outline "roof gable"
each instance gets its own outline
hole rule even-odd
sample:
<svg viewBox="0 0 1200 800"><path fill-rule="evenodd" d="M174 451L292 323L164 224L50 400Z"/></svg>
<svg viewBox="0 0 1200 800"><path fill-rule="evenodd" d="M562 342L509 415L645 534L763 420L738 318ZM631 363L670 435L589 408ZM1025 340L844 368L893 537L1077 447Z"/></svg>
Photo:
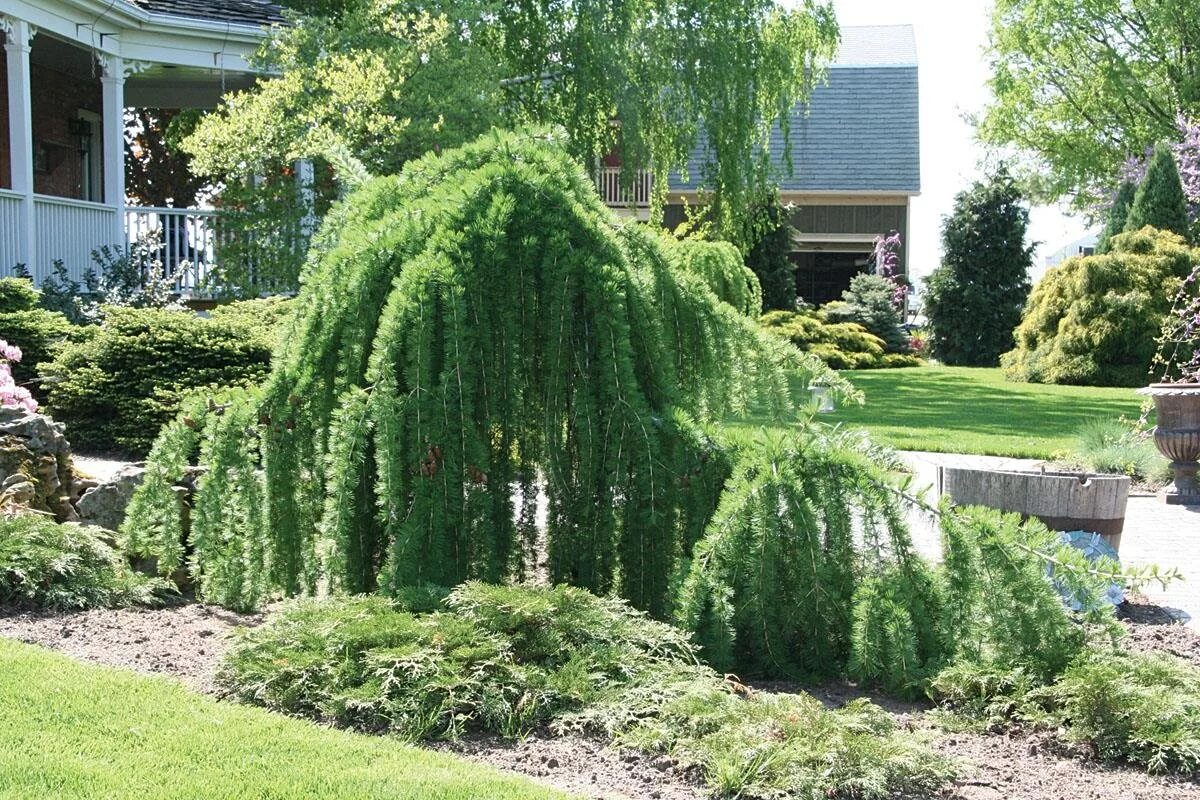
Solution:
<svg viewBox="0 0 1200 800"><path fill-rule="evenodd" d="M792 170L788 171L784 157L785 139L778 125L772 132L769 145L770 159L780 190L792 192L869 192L917 194L920 190L918 70L916 64L915 40L911 26L844 27L839 54L806 104L798 104L791 114L786 144L790 144ZM689 182L681 181L678 175L671 175L670 189L688 191L703 185L701 177L704 160L704 145L698 148L689 163Z"/></svg>

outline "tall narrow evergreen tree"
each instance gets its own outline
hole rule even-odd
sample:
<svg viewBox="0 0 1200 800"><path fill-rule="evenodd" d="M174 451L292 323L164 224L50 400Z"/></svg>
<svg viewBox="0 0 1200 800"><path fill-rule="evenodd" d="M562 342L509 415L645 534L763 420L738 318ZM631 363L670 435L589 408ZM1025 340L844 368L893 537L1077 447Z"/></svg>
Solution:
<svg viewBox="0 0 1200 800"><path fill-rule="evenodd" d="M1170 148L1164 144L1159 144L1155 149L1142 182L1139 186L1125 224L1125 231L1136 231L1147 225L1157 229L1171 231L1188 240L1190 235L1187 213L1187 203L1177 165Z"/></svg>
<svg viewBox="0 0 1200 800"><path fill-rule="evenodd" d="M1096 249L1099 254L1109 253L1112 237L1124 232L1130 209L1133 203L1137 190L1137 185L1131 181L1126 180L1121 183L1113 203L1110 209L1106 225L1099 238Z"/></svg>
<svg viewBox="0 0 1200 800"><path fill-rule="evenodd" d="M924 305L932 330L931 345L934 356L950 365L995 366L1001 354L1012 348L1014 328L1020 323L1023 306L1031 288L1028 273L1034 248L1026 243L1029 214L1019 189L1004 170L989 180L976 182L971 189L957 195L952 213L942 221L943 262L929 277Z"/></svg>

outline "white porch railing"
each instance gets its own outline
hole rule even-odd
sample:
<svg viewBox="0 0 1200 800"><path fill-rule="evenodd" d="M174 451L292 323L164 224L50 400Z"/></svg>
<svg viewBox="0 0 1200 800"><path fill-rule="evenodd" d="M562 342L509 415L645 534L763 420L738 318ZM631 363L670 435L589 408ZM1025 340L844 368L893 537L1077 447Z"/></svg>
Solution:
<svg viewBox="0 0 1200 800"><path fill-rule="evenodd" d="M122 243L117 238L117 211L113 207L86 201L37 195L34 200L36 263L31 269L35 282L39 283L50 274L55 261L62 260L73 280L82 281L84 273L92 262L91 253L103 245L118 246Z"/></svg>
<svg viewBox="0 0 1200 800"><path fill-rule="evenodd" d="M191 291L202 285L218 258L217 249L224 241L219 212L211 209L188 209L130 206L125 209L125 225L130 246L148 249L149 260L161 264L161 273L155 277L166 279L179 291Z"/></svg>
<svg viewBox="0 0 1200 800"><path fill-rule="evenodd" d="M22 195L0 188L0 276L10 274L10 270L20 261L20 252L19 245L21 233L21 217Z"/></svg>
<svg viewBox="0 0 1200 800"><path fill-rule="evenodd" d="M632 185L626 189L621 182L621 167L602 166L597 169L595 175L596 185L602 200L605 204L617 208L649 208L653 189L653 173L644 170L636 173Z"/></svg>

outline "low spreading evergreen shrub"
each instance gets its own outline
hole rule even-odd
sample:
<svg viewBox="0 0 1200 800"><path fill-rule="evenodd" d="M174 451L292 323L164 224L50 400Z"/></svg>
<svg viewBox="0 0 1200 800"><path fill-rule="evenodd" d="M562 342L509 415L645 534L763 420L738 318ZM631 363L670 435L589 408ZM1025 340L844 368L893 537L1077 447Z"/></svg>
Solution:
<svg viewBox="0 0 1200 800"><path fill-rule="evenodd" d="M1154 773L1174 772L1189 775L1200 774L1200 669L1187 661L1165 654L1130 653L1108 647L1093 646L1082 650L1061 674L1049 680L1035 676L1020 668L1000 668L966 661L942 672L932 684L932 695L941 703L943 723L953 727L976 725L999 731L1013 725L1049 731L1067 743L1085 746L1100 760L1137 764Z"/></svg>
<svg viewBox="0 0 1200 800"><path fill-rule="evenodd" d="M861 325L853 322L831 322L823 311L771 311L760 317L760 324L769 331L785 338L799 349L816 356L832 369L849 370L917 366L923 363L919 358L908 353L889 353L884 341Z"/></svg>
<svg viewBox="0 0 1200 800"><path fill-rule="evenodd" d="M248 331L272 348L286 335L296 304L294 298L276 295L269 297L235 301L219 305L210 312L209 317L215 321L229 324L236 328Z"/></svg>
<svg viewBox="0 0 1200 800"><path fill-rule="evenodd" d="M100 529L72 524L58 524L52 518L36 514L0 516L0 607L59 610L157 603L166 589L166 582L134 572Z"/></svg>
<svg viewBox="0 0 1200 800"><path fill-rule="evenodd" d="M438 611L416 614L400 601L373 596L295 602L243 637L227 657L218 681L229 695L274 709L366 731L395 733L414 740L453 738L477 731L516 737L538 728L599 734L652 753L669 753L685 767L695 767L713 789L732 796L768 798L782 796L881 798L936 789L951 777L953 768L910 732L899 730L888 714L862 701L832 712L810 696L749 693L699 663L685 633L631 610L626 604L568 587L539 588L468 583L453 591Z"/></svg>
<svg viewBox="0 0 1200 800"><path fill-rule="evenodd" d="M88 332L80 340L65 345L41 370L48 386L45 408L51 416L67 425L67 434L76 448L145 457L160 428L179 412L181 399L192 390L258 382L267 372L272 346L255 324L204 319L190 312L155 309L109 308L101 325L83 329Z"/></svg>

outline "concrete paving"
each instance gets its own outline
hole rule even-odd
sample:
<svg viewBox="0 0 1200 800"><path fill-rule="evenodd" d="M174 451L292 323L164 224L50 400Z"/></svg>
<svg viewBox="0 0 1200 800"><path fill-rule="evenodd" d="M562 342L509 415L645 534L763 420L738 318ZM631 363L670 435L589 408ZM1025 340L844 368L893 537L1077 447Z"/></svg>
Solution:
<svg viewBox="0 0 1200 800"><path fill-rule="evenodd" d="M1162 568L1176 567L1185 578L1166 587L1148 586L1141 590L1152 601L1168 609L1189 626L1200 629L1200 506L1168 506L1152 495L1134 494L1129 497L1120 549L1121 561L1129 566L1155 564ZM946 466L992 469L1037 469L1046 463L1036 460L919 452L904 452L900 455L914 472L914 488L924 488L930 501L936 501L938 466ZM908 514L916 548L929 558L938 558L940 554L939 537L935 520L913 508Z"/></svg>

